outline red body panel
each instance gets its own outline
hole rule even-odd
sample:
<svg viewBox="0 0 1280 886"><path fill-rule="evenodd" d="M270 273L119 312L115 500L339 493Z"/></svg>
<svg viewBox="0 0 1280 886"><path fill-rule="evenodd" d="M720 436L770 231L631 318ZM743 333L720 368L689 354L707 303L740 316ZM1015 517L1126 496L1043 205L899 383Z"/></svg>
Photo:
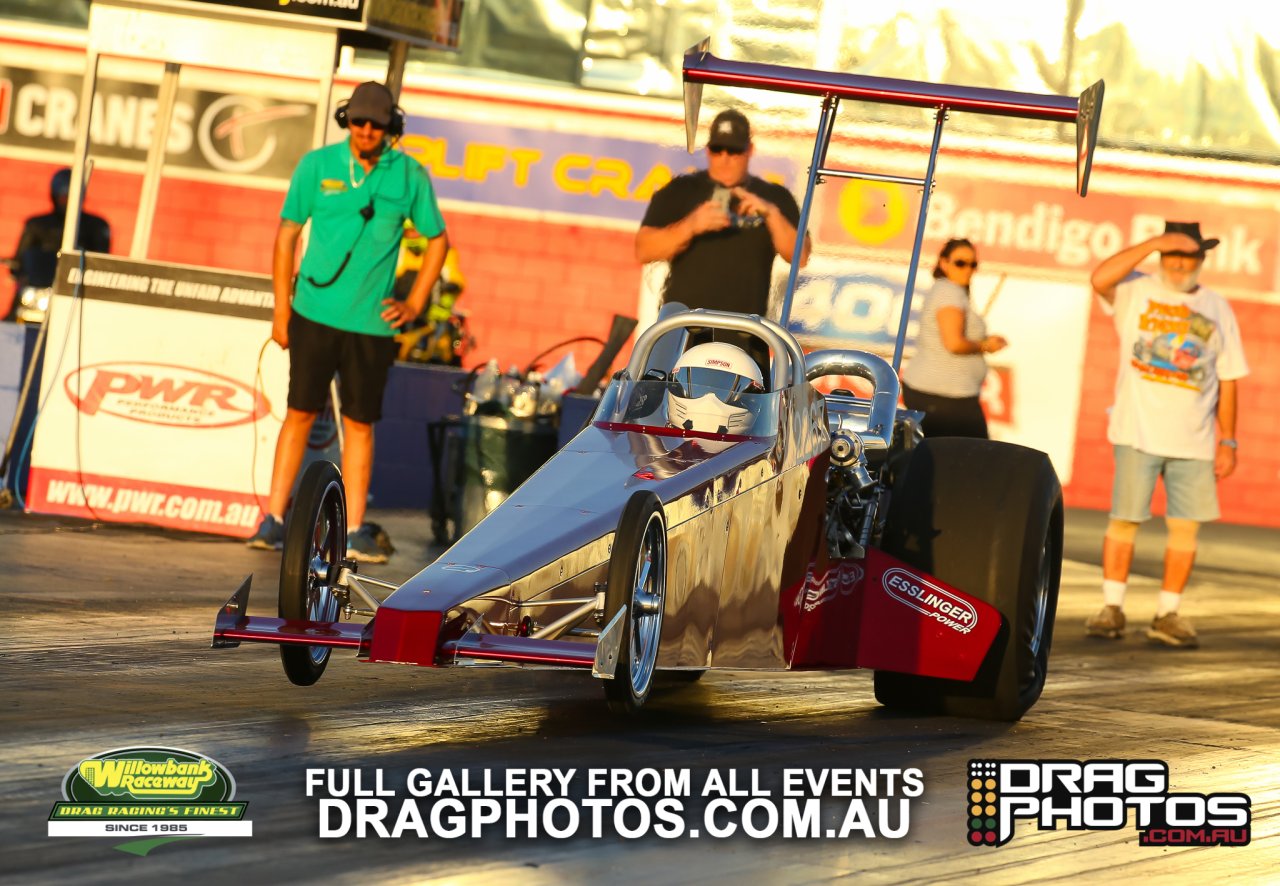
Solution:
<svg viewBox="0 0 1280 886"><path fill-rule="evenodd" d="M436 662L437 639L445 613L429 610L399 610L384 605L378 609L373 625L373 635L366 660L433 666Z"/></svg>
<svg viewBox="0 0 1280 886"><path fill-rule="evenodd" d="M1000 629L1003 618L997 610L982 601L876 549L869 549L864 560L828 561L823 554L813 563L800 586L782 596L782 613L791 668L858 667L967 681L973 679Z"/></svg>

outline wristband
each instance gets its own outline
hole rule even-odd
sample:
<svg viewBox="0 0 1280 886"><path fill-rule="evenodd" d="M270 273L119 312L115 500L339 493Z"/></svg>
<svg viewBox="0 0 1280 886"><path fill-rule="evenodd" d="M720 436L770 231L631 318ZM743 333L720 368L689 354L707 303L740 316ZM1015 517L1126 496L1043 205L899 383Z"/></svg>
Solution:
<svg viewBox="0 0 1280 886"><path fill-rule="evenodd" d="M1234 450L1238 448L1238 444L1236 440L1231 438L1226 438L1219 440L1219 445Z"/></svg>

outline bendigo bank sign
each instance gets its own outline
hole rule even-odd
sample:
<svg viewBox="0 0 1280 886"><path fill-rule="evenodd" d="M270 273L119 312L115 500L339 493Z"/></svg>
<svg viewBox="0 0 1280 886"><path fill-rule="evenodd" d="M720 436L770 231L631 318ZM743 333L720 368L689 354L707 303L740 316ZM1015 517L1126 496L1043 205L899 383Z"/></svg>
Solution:
<svg viewBox="0 0 1280 886"><path fill-rule="evenodd" d="M1076 198L1069 189L1038 186L992 187L991 180L956 176L940 182L931 199L925 233L927 241L938 244L952 237L971 239L988 262L1087 275L1099 262L1129 245L1162 233L1165 219L1196 219L1208 235L1221 238L1222 244L1207 256L1206 273L1222 288L1270 293L1278 287L1275 250L1263 247L1280 239L1280 217L1272 210L1198 201L1177 195L1154 197L1092 191L1087 199ZM818 191L823 210L816 229L821 242L865 249L910 251L919 199L903 186L873 182L851 181Z"/></svg>

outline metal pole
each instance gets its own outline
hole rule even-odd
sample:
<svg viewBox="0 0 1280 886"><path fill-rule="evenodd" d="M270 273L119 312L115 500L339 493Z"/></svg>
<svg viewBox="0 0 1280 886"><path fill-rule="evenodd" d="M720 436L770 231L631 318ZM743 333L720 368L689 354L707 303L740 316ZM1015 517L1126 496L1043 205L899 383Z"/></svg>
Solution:
<svg viewBox="0 0 1280 886"><path fill-rule="evenodd" d="M902 308L892 364L896 373L900 371L902 355L904 348L916 275L918 268L929 202L933 183L933 179L943 126L947 113L945 107L940 107L936 113L935 127L928 164L924 180L922 198L905 289Z"/></svg>
<svg viewBox="0 0 1280 886"><path fill-rule="evenodd" d="M795 243L779 323L784 329L787 327L805 241L808 220L811 208L818 175L831 136L838 99L828 95L823 98L822 109L810 167L807 185L797 227Z"/></svg>
<svg viewBox="0 0 1280 886"><path fill-rule="evenodd" d="M317 113L313 129L312 148L318 148L324 146L331 116L332 96L334 81L334 71L331 66L319 81L317 100Z"/></svg>
<svg viewBox="0 0 1280 886"><path fill-rule="evenodd" d="M398 103L402 89L404 72L409 45L407 41L401 40L390 40L388 70L385 85Z"/></svg>
<svg viewBox="0 0 1280 886"><path fill-rule="evenodd" d="M147 256L166 149L176 98L181 64L167 61L158 92L157 108L151 143L149 147L129 257L136 260L145 260Z"/></svg>
<svg viewBox="0 0 1280 886"><path fill-rule="evenodd" d="M84 167L89 149L93 101L96 88L100 56L91 40L86 59L86 69L81 91L74 150L74 158L71 168L71 178L68 195L69 199L66 220L63 230L61 250L65 253L77 249L77 240L82 209L81 200L76 200L73 208L70 201L71 195L80 195L83 190Z"/></svg>

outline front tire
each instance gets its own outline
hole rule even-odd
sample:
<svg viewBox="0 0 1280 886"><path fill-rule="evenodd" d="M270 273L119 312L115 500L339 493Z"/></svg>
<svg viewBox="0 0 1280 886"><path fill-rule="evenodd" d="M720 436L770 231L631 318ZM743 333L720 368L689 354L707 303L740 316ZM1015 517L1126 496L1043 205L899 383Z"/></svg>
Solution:
<svg viewBox="0 0 1280 886"><path fill-rule="evenodd" d="M875 673L876 698L887 707L996 720L1018 721L1039 698L1046 680L1059 588L1063 542L1063 507L1060 483L1046 454L1025 447L979 439L926 438L915 451L892 495L882 547L883 551L995 607L1002 615L1002 626L973 682L965 682L879 671Z"/></svg>
<svg viewBox="0 0 1280 886"><path fill-rule="evenodd" d="M347 546L347 535L344 488L338 468L327 460L311 463L302 477L295 503L286 528L282 557L278 612L283 619L331 623L337 620L340 605L334 587L341 569ZM290 681L297 685L312 685L321 677L329 660L331 648L326 646L281 645L280 651L283 668Z"/></svg>
<svg viewBox="0 0 1280 886"><path fill-rule="evenodd" d="M643 706L652 690L662 627L667 575L666 565L666 524L660 501L653 492L636 492L625 506L615 535L609 569L605 604L606 624L621 610L625 610L621 645L613 679L602 681L610 709L620 713L633 714Z"/></svg>

